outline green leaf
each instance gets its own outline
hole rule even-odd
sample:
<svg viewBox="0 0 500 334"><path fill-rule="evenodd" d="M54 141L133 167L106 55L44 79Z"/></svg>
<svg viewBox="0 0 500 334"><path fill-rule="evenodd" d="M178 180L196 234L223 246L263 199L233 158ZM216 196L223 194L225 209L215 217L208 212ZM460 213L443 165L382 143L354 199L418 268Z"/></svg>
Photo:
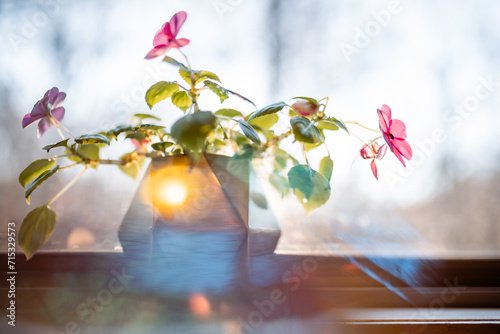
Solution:
<svg viewBox="0 0 500 334"><path fill-rule="evenodd" d="M186 68L186 66L180 62L168 56L165 56L163 59L163 61L167 62L175 66L183 68Z"/></svg>
<svg viewBox="0 0 500 334"><path fill-rule="evenodd" d="M334 117L330 117L329 120L330 120L336 124L337 126L345 131L349 134L349 132L347 128L344 123L340 120L339 120Z"/></svg>
<svg viewBox="0 0 500 334"><path fill-rule="evenodd" d="M301 116L296 116L292 118L291 117L290 122L295 138L298 141L306 143L315 144L322 142L322 137L320 132L309 119Z"/></svg>
<svg viewBox="0 0 500 334"><path fill-rule="evenodd" d="M260 145L261 145L261 142L258 134L254 128L248 123L243 120L238 120L240 127L247 138Z"/></svg>
<svg viewBox="0 0 500 334"><path fill-rule="evenodd" d="M142 125L138 125L132 128L133 131L154 131L152 132L158 131L165 128L165 126L156 125L150 124L140 124Z"/></svg>
<svg viewBox="0 0 500 334"><path fill-rule="evenodd" d="M252 146L248 144L244 144L242 148L236 152L232 158L234 160L239 160L241 159L246 160L250 160L253 158L255 151L255 150Z"/></svg>
<svg viewBox="0 0 500 334"><path fill-rule="evenodd" d="M207 79L210 79L215 81L220 82L220 81L219 77L215 74L211 72L203 70L199 71L195 70L189 70L189 69L185 67L179 69L179 73L184 80L191 86L192 84L191 79L191 75L194 81L194 86Z"/></svg>
<svg viewBox="0 0 500 334"><path fill-rule="evenodd" d="M339 125L338 127L333 121L325 120L320 120L317 127L321 130L326 130L335 131L339 129Z"/></svg>
<svg viewBox="0 0 500 334"><path fill-rule="evenodd" d="M138 155L137 152L133 151L134 152L126 153L119 158L123 161L127 161L127 165L120 165L119 168L122 171L133 179L137 179L137 178L140 174L142 166L145 160L145 157L141 156Z"/></svg>
<svg viewBox="0 0 500 334"><path fill-rule="evenodd" d="M99 155L100 147L96 144L86 144L82 145L78 145L78 153L85 158L95 160L99 159Z"/></svg>
<svg viewBox="0 0 500 334"><path fill-rule="evenodd" d="M103 143L109 145L110 143L108 139L105 135L99 134L88 134L75 138L75 142L79 144L90 144Z"/></svg>
<svg viewBox="0 0 500 334"><path fill-rule="evenodd" d="M270 173L269 180L270 184L279 192L283 195L281 196L285 196L288 194L290 187L287 178L282 175L275 172L271 174Z"/></svg>
<svg viewBox="0 0 500 334"><path fill-rule="evenodd" d="M215 83L207 80L205 80L203 84L207 87L219 97L222 104L228 97L229 97L227 93L226 89Z"/></svg>
<svg viewBox="0 0 500 334"><path fill-rule="evenodd" d="M137 113L132 116L133 117L137 118L141 120L150 119L158 121L161 121L161 119L156 116L150 114L142 113Z"/></svg>
<svg viewBox="0 0 500 334"><path fill-rule="evenodd" d="M318 105L318 101L316 99L308 97L295 97L291 99L299 99L306 100L313 104L315 105L313 106L317 106Z"/></svg>
<svg viewBox="0 0 500 334"><path fill-rule="evenodd" d="M172 82L161 81L151 86L147 91L145 98L148 105L150 109L156 104L161 101L172 96L176 92L180 89L178 83Z"/></svg>
<svg viewBox="0 0 500 334"><path fill-rule="evenodd" d="M185 112L191 105L192 103L191 99L185 91L176 91L172 96L172 103L183 111Z"/></svg>
<svg viewBox="0 0 500 334"><path fill-rule="evenodd" d="M174 123L171 130L171 136L181 145L191 151L198 152L204 148L206 138L210 132L214 130L217 126L216 117L210 112L195 112L195 113L187 115L181 118Z"/></svg>
<svg viewBox="0 0 500 334"><path fill-rule="evenodd" d="M334 164L332 160L329 156L325 156L321 161L319 167L319 171L329 182L331 179Z"/></svg>
<svg viewBox="0 0 500 334"><path fill-rule="evenodd" d="M52 176L60 169L59 165L57 165L51 169L44 172L37 178L26 188L25 197L28 204L30 203L30 201L29 197L35 189Z"/></svg>
<svg viewBox="0 0 500 334"><path fill-rule="evenodd" d="M158 142L151 145L151 146L154 150L159 151L165 152L167 148L168 148L175 144L171 142Z"/></svg>
<svg viewBox="0 0 500 334"><path fill-rule="evenodd" d="M286 103L284 102L279 102L270 105L259 110L253 113L248 119L248 121L249 121L255 118L267 115L276 113L283 109L286 105Z"/></svg>
<svg viewBox="0 0 500 334"><path fill-rule="evenodd" d="M19 246L26 256L28 261L34 254L48 239L53 232L57 219L56 213L46 205L43 205L31 211L24 219L19 231Z"/></svg>
<svg viewBox="0 0 500 334"><path fill-rule="evenodd" d="M110 137L117 139L118 135L119 135L124 132L133 131L134 128L131 126L124 125L120 125L113 129L108 131L106 134L106 135L108 138L112 138Z"/></svg>
<svg viewBox="0 0 500 334"><path fill-rule="evenodd" d="M52 159L40 159L33 162L23 170L19 176L19 182L24 189L26 184L32 180L38 178L40 175L49 170L55 165L56 161Z"/></svg>
<svg viewBox="0 0 500 334"><path fill-rule="evenodd" d="M322 174L315 171L306 165L298 165L289 170L288 177L289 183L299 201L307 212L319 207L326 203L329 198L331 193L331 189L328 181Z"/></svg>
<svg viewBox="0 0 500 334"><path fill-rule="evenodd" d="M220 109L215 112L216 115L219 115L234 118L232 117L243 116L241 112L234 109L233 109L223 108L225 109Z"/></svg>
<svg viewBox="0 0 500 334"><path fill-rule="evenodd" d="M258 127L264 129L269 129L276 124L280 117L276 114L270 114L268 115L267 115L251 119L248 123L252 125L253 126Z"/></svg>
<svg viewBox="0 0 500 334"><path fill-rule="evenodd" d="M284 150L280 148L276 148L275 151L275 157L282 157L282 158L287 160L289 159L292 161L293 165L297 165L299 164L298 160L294 158L294 157Z"/></svg>
<svg viewBox="0 0 500 334"><path fill-rule="evenodd" d="M200 77L197 81L196 83L198 83L206 79L210 79L215 81L220 82L220 81L219 77L215 74L211 72L203 70L201 70L200 73Z"/></svg>
<svg viewBox="0 0 500 334"><path fill-rule="evenodd" d="M139 141L141 141L148 137L147 133L143 132L132 132L128 134L127 134L125 138L131 139L135 139Z"/></svg>
<svg viewBox="0 0 500 334"><path fill-rule="evenodd" d="M254 192L250 192L250 199L259 207L263 209L267 209L268 207L268 203L266 197L261 193Z"/></svg>
<svg viewBox="0 0 500 334"><path fill-rule="evenodd" d="M61 141L60 141L54 144L47 145L43 147L42 148L42 149L47 151L47 154L52 148L59 147L64 147L66 146L68 141L69 141L69 138L66 139Z"/></svg>
<svg viewBox="0 0 500 334"><path fill-rule="evenodd" d="M321 142L317 142L319 143L312 144L308 143L304 143L305 150L308 151L309 151L318 147L323 143Z"/></svg>

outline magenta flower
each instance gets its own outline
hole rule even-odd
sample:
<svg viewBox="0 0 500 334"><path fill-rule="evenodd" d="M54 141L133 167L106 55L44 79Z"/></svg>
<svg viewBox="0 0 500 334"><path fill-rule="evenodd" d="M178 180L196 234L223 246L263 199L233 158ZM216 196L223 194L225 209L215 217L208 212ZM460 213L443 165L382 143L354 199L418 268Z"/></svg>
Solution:
<svg viewBox="0 0 500 334"><path fill-rule="evenodd" d="M65 109L60 106L67 95L63 92L59 92L58 88L54 87L46 92L43 98L35 104L32 111L24 116L22 122L23 128L40 119L37 130L37 137L40 138L52 125L51 117L52 117L61 122L65 113Z"/></svg>
<svg viewBox="0 0 500 334"><path fill-rule="evenodd" d="M149 51L145 58L150 59L157 57L163 54L171 48L179 48L189 44L189 40L184 38L176 39L177 35L180 29L185 21L187 17L187 13L183 11L180 11L173 16L170 21L165 23L157 32L154 38L153 43L153 49Z"/></svg>
<svg viewBox="0 0 500 334"><path fill-rule="evenodd" d="M385 145L385 144L381 146L376 142L372 142L364 145L360 151L360 154L363 159L372 159L372 161L370 165L371 167L372 172L375 178L378 180L379 176L378 170L376 164L375 159L380 160L384 157L387 149L387 145Z"/></svg>
<svg viewBox="0 0 500 334"><path fill-rule="evenodd" d="M305 117L313 115L317 113L319 109L319 105L315 105L315 104L309 101L303 100L304 101L299 101L294 104L293 103L293 107L300 115Z"/></svg>
<svg viewBox="0 0 500 334"><path fill-rule="evenodd" d="M405 124L400 120L396 119L392 119L392 116L390 107L386 105L383 105L381 110L377 109L378 117L379 115L380 129L383 132L383 136L389 147L391 151L392 151L405 167L406 167L403 157L409 160L412 158L412 150L409 144L406 140L406 131Z"/></svg>

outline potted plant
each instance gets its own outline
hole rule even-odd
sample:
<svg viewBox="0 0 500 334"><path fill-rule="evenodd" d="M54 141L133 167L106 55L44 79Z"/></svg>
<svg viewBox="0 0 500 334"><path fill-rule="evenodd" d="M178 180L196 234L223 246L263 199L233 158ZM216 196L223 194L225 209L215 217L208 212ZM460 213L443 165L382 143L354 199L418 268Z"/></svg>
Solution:
<svg viewBox="0 0 500 334"><path fill-rule="evenodd" d="M324 140L326 136L340 129L349 134L349 126L359 126L377 134L375 139L363 143L359 153L363 159L371 160L370 164L373 175L378 179L377 161L383 158L388 147L405 166L404 158L410 160L413 152L407 141L404 122L392 118L391 109L385 105L377 110L381 129L370 129L357 122L342 121L327 110L328 98L295 97L289 102L278 102L259 109L247 98L223 86L218 76L210 71L194 69L181 49L189 44L189 40L177 36L187 17L186 12L178 12L158 30L153 40L153 49L146 54L147 60L162 56L165 66L177 67L181 81L161 81L151 86L147 91L145 100L150 109L159 102L168 99L186 114L167 129L158 117L145 113L135 113L129 123L101 132L74 136L62 123L65 112L63 104L66 94L53 87L34 106L33 110L23 117L23 128L38 121L37 134L39 138L51 127L55 128L61 136L61 141L42 147L49 153L59 150L64 153L49 158L36 160L23 170L19 177L20 184L26 190L25 197L28 203L33 191L55 174L71 168L82 168L81 172L46 204L31 211L23 221L19 234L19 243L28 260L46 242L56 226L56 212L50 207L86 170L103 165L114 165L134 179L139 175L144 161L149 158L154 159L152 175L163 166L179 167L167 173L175 180L183 177L195 168L201 170L209 166L220 183L219 173L226 172L234 199L244 198L235 210L244 216L246 210L244 202L249 199L248 188L233 186L239 182L247 185L250 177L248 161L258 159L272 159L274 168L268 179L271 185L284 195L291 191L306 211L311 211L325 204L329 198L333 163ZM220 99L221 104L230 97L241 98L256 110L246 115L236 109L224 108L216 110L205 110L198 104L198 97L206 92L216 94ZM101 148L123 140L131 140L137 149L116 159L102 159L99 154ZM307 158L307 152L319 146L325 147L326 154L320 162L318 170L313 169ZM289 137L302 148L302 157L296 158L279 146ZM170 203L170 207L164 207L160 213L166 221L176 215L176 203ZM180 187L174 188L172 200L181 202L186 195ZM173 48L183 57L181 61L165 55ZM279 119L286 119L287 128L279 131L276 126ZM210 183L213 178L208 177L203 183ZM259 203L259 198L254 198L255 203Z"/></svg>

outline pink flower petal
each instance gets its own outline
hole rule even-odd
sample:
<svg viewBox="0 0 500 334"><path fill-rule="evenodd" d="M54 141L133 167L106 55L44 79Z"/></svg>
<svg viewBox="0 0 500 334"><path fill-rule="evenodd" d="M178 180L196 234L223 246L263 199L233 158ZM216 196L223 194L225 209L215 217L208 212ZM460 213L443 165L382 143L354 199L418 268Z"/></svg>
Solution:
<svg viewBox="0 0 500 334"><path fill-rule="evenodd" d="M392 118L392 113L390 107L384 104L381 108L382 113L384 114L386 119L391 120Z"/></svg>
<svg viewBox="0 0 500 334"><path fill-rule="evenodd" d="M393 151L393 146L392 139L386 134L388 133L383 132L383 137L387 144L390 150Z"/></svg>
<svg viewBox="0 0 500 334"><path fill-rule="evenodd" d="M371 164L370 164L372 172L375 178L378 180L379 176L378 170L376 164L375 160L376 159L372 160Z"/></svg>
<svg viewBox="0 0 500 334"><path fill-rule="evenodd" d="M40 138L51 126L50 119L49 121L48 117L42 117L38 125L37 132L37 137Z"/></svg>
<svg viewBox="0 0 500 334"><path fill-rule="evenodd" d="M390 118L387 117L382 110L378 109L377 110L378 116L379 118L380 130L384 133L388 132L390 124Z"/></svg>
<svg viewBox="0 0 500 334"><path fill-rule="evenodd" d="M406 166L406 165L400 152L397 148L394 148L393 153L400 161L403 165L405 168Z"/></svg>
<svg viewBox="0 0 500 334"><path fill-rule="evenodd" d="M169 47L175 48L179 48L184 46L188 44L189 44L190 40L183 38L179 39L176 39L172 41L169 45Z"/></svg>
<svg viewBox="0 0 500 334"><path fill-rule="evenodd" d="M406 139L406 129L405 125L402 121L397 119L393 119L390 123L390 127L389 131L394 137L395 138L402 140Z"/></svg>
<svg viewBox="0 0 500 334"><path fill-rule="evenodd" d="M145 59L152 59L164 54L168 48L168 46L166 45L160 45L158 46L157 46L148 52L148 53L145 57Z"/></svg>
<svg viewBox="0 0 500 334"><path fill-rule="evenodd" d="M184 11L180 11L173 16L169 22L170 24L170 30L173 38L175 38L186 19L188 14Z"/></svg>
<svg viewBox="0 0 500 334"><path fill-rule="evenodd" d="M63 117L64 117L65 111L64 107L59 107L55 109L51 111L51 113L53 117L59 121L62 121Z"/></svg>
<svg viewBox="0 0 500 334"><path fill-rule="evenodd" d="M404 157L408 160L410 160L412 157L412 151L411 147L407 141L403 140L394 140L393 142L395 149L396 150Z"/></svg>
<svg viewBox="0 0 500 334"><path fill-rule="evenodd" d="M360 151L361 157L364 159L372 159L374 158L376 153L374 151L373 145L371 145L365 144Z"/></svg>
<svg viewBox="0 0 500 334"><path fill-rule="evenodd" d="M166 35L164 31L166 25L168 25L168 22L167 22L158 30L154 37L153 42L153 46L156 47L160 45L165 45L167 44L169 40L169 36Z"/></svg>
<svg viewBox="0 0 500 334"><path fill-rule="evenodd" d="M385 144L380 147L379 146L378 152L376 158L376 159L381 160L385 156L387 149L388 146Z"/></svg>

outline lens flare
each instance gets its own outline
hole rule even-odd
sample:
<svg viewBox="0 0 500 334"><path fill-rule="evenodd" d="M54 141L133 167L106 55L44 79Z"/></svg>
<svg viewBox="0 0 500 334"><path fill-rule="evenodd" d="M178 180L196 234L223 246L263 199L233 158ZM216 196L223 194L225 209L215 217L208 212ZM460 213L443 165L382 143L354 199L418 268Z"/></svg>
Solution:
<svg viewBox="0 0 500 334"><path fill-rule="evenodd" d="M186 201L188 193L186 185L179 181L171 180L167 180L158 186L159 197L158 201L166 205L173 206L180 206Z"/></svg>

